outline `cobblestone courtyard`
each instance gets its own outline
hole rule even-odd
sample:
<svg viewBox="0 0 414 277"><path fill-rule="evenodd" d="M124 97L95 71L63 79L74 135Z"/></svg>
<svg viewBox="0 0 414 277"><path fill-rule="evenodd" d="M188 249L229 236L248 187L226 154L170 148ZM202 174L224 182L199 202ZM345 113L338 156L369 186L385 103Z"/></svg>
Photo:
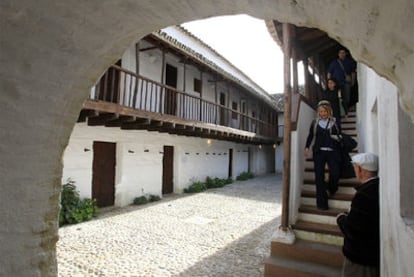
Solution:
<svg viewBox="0 0 414 277"><path fill-rule="evenodd" d="M152 276L160 277L175 276L244 276L248 277L263 276L263 261L270 253L271 236L279 225L281 209L281 175L267 175L244 181L237 181L232 184L219 189L212 189L202 193L174 195L165 197L160 201L140 206L130 206L103 212L95 220L75 225L62 227L59 231L60 238L57 245L57 255L59 276Z"/></svg>

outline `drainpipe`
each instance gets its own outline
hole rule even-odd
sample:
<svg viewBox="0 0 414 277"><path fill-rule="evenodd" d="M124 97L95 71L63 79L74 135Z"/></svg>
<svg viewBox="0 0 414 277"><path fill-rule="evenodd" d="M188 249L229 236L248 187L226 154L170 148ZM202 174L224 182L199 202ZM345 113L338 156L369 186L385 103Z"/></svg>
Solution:
<svg viewBox="0 0 414 277"><path fill-rule="evenodd" d="M283 187L282 202L282 212L281 229L286 232L289 228L289 201L290 179L290 171L291 149L291 69L290 60L291 44L290 35L292 26L287 23L283 23L283 41L284 63L284 135L283 139L284 149L283 174L282 183Z"/></svg>

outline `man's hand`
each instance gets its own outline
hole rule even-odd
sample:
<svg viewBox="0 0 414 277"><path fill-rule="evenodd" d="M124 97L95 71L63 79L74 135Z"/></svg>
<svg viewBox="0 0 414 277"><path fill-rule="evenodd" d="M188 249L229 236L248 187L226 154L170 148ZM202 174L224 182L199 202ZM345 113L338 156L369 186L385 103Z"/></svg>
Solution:
<svg viewBox="0 0 414 277"><path fill-rule="evenodd" d="M304 155L306 158L309 154L309 148L305 148L304 151Z"/></svg>

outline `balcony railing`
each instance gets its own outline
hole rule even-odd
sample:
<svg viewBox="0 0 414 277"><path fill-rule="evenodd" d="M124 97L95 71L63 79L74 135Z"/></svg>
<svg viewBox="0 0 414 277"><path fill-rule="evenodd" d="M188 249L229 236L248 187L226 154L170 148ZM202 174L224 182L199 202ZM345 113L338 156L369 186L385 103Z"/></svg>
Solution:
<svg viewBox="0 0 414 277"><path fill-rule="evenodd" d="M91 89L90 99L114 103L122 106L139 110L158 113L177 117L181 119L219 125L238 129L255 133L261 136L273 138L277 138L277 124L271 124L253 117L248 116L216 103L185 93L174 88L138 75L121 67L113 65L106 72L96 86Z"/></svg>

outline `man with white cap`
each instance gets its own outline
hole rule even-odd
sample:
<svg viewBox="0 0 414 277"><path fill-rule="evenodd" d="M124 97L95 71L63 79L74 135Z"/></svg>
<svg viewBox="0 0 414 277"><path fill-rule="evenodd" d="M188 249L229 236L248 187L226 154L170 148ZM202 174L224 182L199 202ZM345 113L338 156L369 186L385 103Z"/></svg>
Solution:
<svg viewBox="0 0 414 277"><path fill-rule="evenodd" d="M355 173L360 184L355 187L356 193L352 201L349 213L341 213L337 215L337 223L341 230L344 236L344 244L342 249L345 257L342 273L343 277L350 276L354 277L365 276L379 276L380 244L379 235L379 189L378 166L378 156L371 153L361 153L352 157Z"/></svg>

